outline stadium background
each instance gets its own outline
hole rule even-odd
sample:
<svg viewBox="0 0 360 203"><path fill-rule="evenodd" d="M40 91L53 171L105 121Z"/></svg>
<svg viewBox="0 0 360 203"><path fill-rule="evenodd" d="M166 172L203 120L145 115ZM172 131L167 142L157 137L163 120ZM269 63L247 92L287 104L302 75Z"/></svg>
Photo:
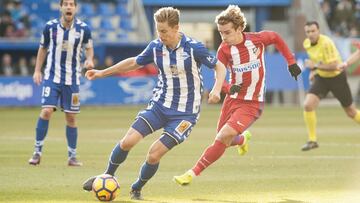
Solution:
<svg viewBox="0 0 360 203"><path fill-rule="evenodd" d="M304 37L303 26L306 20L316 20L320 22L322 32L331 35L339 49L343 58L347 57L352 50L351 41L359 37L360 1L344 0L319 1L283 0L255 0L233 1L225 0L205 2L200 0L190 1L185 0L171 1L171 5L167 1L155 0L113 0L99 1L79 0L78 17L90 25L95 45L95 55L96 67L100 69L111 65L122 59L139 54L150 40L155 37L152 13L161 6L174 6L181 9L181 29L190 36L205 43L209 49L215 52L221 40L214 24L214 18L221 10L231 3L238 4L244 11L248 21L248 31L258 31L266 29L277 31L285 40L289 46L294 52L301 67L306 56L303 51L302 44ZM31 78L33 72L39 41L44 24L50 19L57 18L59 14L58 1L44 0L1 0L0 49L1 69L0 86L2 90L0 94L0 106L38 106L40 102L40 88L33 85ZM152 95L148 93L152 89L155 79L156 71L154 67L148 66L140 70L109 79L92 82L82 80L82 104L102 105L123 104L137 104L146 102ZM266 55L268 68L267 77L267 103L296 104L302 103L304 92L308 87L308 70L304 71L302 79L297 83L293 82L286 70L286 64L282 57L275 51L274 47L270 47ZM353 93L358 104L360 99L360 91L356 75L360 74L359 63L348 69L350 74L355 76L350 78ZM203 72L206 90L210 90L212 83L212 72L203 67ZM105 86L110 88L107 93L101 90ZM148 76L144 78L136 78L140 76Z"/></svg>
<svg viewBox="0 0 360 203"><path fill-rule="evenodd" d="M296 83L290 78L285 62L272 46L267 52L267 105L264 115L252 129L254 137L249 155L244 158L238 158L234 151L229 150L224 158L189 188L180 189L170 181L172 176L183 172L194 163L204 148L213 138L220 107L204 105L200 121L186 144L177 148L162 162L159 172L144 191L150 202L360 202L359 160L360 154L359 127L347 119L336 100L329 98L323 101L319 110L319 129L321 149L304 155L299 149L307 137L302 118L301 104L308 85L308 72L302 65L306 55L302 47L304 37L303 26L306 20L316 20L320 22L322 32L332 36L344 60L354 49L350 43L360 37L360 0L219 0L215 1L193 0L176 0L172 1L156 0L80 0L78 16L91 26L95 47L96 67L101 69L127 57L139 54L149 41L155 37L152 15L161 6L173 6L181 10L181 29L190 36L205 43L208 48L215 52L220 40L214 21L216 15L230 4L237 4L242 8L248 21L248 31L259 31L265 29L277 31L285 40L297 58L304 71L300 80ZM82 79L81 92L82 112L79 117L79 154L85 165L81 170L66 168L64 155L66 151L63 124L63 115L57 113L52 120L45 149L46 157L40 167L32 168L26 164L32 149L35 123L40 107L40 87L33 85L32 76L41 31L48 20L59 17L58 0L0 0L0 154L0 202L78 202L95 200L92 196L81 192L80 184L84 179L103 170L108 155L113 145L126 131L137 111L141 109L151 96L151 90L155 81L156 70L150 66L135 72L91 82ZM137 175L138 169L151 142L158 137L157 133L136 147L131 156L119 173L119 180L122 187L120 202L129 202L127 194L129 186ZM348 69L349 79L355 101L360 104L359 63ZM204 67L205 89L210 90L213 73Z"/></svg>

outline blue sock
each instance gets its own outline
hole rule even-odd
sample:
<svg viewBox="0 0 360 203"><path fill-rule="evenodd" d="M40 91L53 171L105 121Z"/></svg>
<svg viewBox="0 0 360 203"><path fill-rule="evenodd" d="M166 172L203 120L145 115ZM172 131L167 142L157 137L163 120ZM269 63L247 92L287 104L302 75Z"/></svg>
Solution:
<svg viewBox="0 0 360 203"><path fill-rule="evenodd" d="M38 120L36 130L35 150L36 153L40 153L40 155L42 151L42 147L44 143L44 140L47 134L49 122L49 120L45 120L39 117Z"/></svg>
<svg viewBox="0 0 360 203"><path fill-rule="evenodd" d="M108 166L105 172L105 174L109 174L113 176L114 176L115 172L120 164L125 160L127 156L129 151L123 151L125 150L121 149L120 144L117 144L113 149L109 159Z"/></svg>
<svg viewBox="0 0 360 203"><path fill-rule="evenodd" d="M152 178L156 172L159 166L159 163L152 165L145 162L142 166L138 180L134 183L132 185L132 189L140 191L145 184L146 184L148 180Z"/></svg>
<svg viewBox="0 0 360 203"><path fill-rule="evenodd" d="M76 153L77 139L78 135L77 131L77 127L72 127L66 126L66 136L68 144L68 156L71 157L76 157Z"/></svg>

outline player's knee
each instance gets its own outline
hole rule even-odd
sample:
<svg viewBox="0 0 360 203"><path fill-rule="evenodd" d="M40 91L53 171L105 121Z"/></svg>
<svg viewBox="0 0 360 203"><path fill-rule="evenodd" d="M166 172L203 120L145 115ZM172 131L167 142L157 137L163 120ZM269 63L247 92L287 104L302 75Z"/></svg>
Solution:
<svg viewBox="0 0 360 203"><path fill-rule="evenodd" d="M304 105L304 110L307 111L313 111L314 110L314 106L312 104L305 102Z"/></svg>
<svg viewBox="0 0 360 203"><path fill-rule="evenodd" d="M76 125L76 121L74 116L67 116L66 119L67 125L71 127L75 127Z"/></svg>
<svg viewBox="0 0 360 203"><path fill-rule="evenodd" d="M223 127L219 132L216 137L216 140L220 140L219 141L227 146L231 146L230 145L235 136L239 134L235 129L227 127Z"/></svg>
<svg viewBox="0 0 360 203"><path fill-rule="evenodd" d="M120 145L123 150L128 151L132 148L135 144L127 140L123 139L120 141Z"/></svg>
<svg viewBox="0 0 360 203"><path fill-rule="evenodd" d="M147 162L150 164L154 164L159 163L161 158L160 154L155 151L150 151L147 156Z"/></svg>
<svg viewBox="0 0 360 203"><path fill-rule="evenodd" d="M41 110L40 117L46 120L49 120L50 119L53 112L53 109L51 108L44 108Z"/></svg>

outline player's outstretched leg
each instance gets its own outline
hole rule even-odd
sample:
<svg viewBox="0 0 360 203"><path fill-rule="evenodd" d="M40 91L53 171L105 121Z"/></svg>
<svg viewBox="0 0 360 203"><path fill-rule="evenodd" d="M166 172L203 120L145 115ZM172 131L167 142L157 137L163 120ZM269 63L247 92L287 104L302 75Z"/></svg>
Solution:
<svg viewBox="0 0 360 203"><path fill-rule="evenodd" d="M179 176L174 176L173 180L178 184L182 186L184 186L189 185L192 181L193 177L195 177L196 176L194 172L191 169L189 170L183 174Z"/></svg>
<svg viewBox="0 0 360 203"><path fill-rule="evenodd" d="M248 132L247 130L243 132L242 135L244 138L243 143L240 145L238 145L237 149L240 156L241 156L245 155L248 151L249 146L249 142L251 138L252 135L249 130Z"/></svg>
<svg viewBox="0 0 360 203"><path fill-rule="evenodd" d="M108 174L114 176L115 172L120 164L125 160L128 154L128 151L123 150L120 145L121 144L116 144L116 145L113 149L109 160L107 170L106 168L105 174ZM92 184L97 176L93 176L86 180L83 184L83 189L87 191L91 191L92 189Z"/></svg>

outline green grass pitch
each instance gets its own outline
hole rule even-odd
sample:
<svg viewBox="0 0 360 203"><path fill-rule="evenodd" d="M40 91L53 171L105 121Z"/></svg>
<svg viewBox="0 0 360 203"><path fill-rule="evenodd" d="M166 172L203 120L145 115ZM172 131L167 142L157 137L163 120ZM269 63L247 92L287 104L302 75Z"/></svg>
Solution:
<svg viewBox="0 0 360 203"><path fill-rule="evenodd" d="M249 153L242 157L238 156L235 148L228 148L224 156L208 169L189 186L181 188L172 181L172 176L181 174L194 165L204 149L213 142L220 105L211 106L204 105L199 122L187 141L173 149L162 159L158 172L142 191L147 202L199 202L221 203L276 202L286 203L319 202L360 202L360 125L347 118L341 107L320 107L318 111L318 133L320 148L309 152L301 152L300 148L305 142L307 137L300 107L274 107L266 106L263 115L251 128L253 134ZM41 166L30 166L27 162L33 150L35 125L40 108L0 108L0 202L97 202L93 194L82 191L82 182L90 176L102 173L105 169L109 155L113 147L128 129L141 106L126 106L124 107L84 107L78 117L79 134L78 145L79 159L84 163L84 167L72 168L67 166L67 147L66 143L64 113L56 112L53 116L43 151ZM152 142L159 137L160 132L156 132L135 146L122 166L120 166L116 174L121 187L121 194L114 202L132 202L129 197L129 189L131 184L137 177L139 169Z"/></svg>

